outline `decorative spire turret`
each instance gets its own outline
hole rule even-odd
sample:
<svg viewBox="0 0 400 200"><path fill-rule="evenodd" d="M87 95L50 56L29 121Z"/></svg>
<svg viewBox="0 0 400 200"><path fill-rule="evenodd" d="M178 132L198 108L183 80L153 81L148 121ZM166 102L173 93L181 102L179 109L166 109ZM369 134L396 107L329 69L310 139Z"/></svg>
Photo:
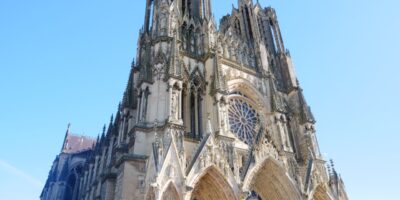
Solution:
<svg viewBox="0 0 400 200"><path fill-rule="evenodd" d="M123 98L122 104L123 108L126 108L135 109L137 105L137 96L138 96L136 87L134 85L134 78L135 62L133 59L131 66L131 68L129 77L127 85L124 93Z"/></svg>
<svg viewBox="0 0 400 200"><path fill-rule="evenodd" d="M301 88L300 87L298 91L299 99L300 109L301 121L303 124L306 123L310 123L314 124L316 122L314 117L311 111L311 109L308 105L304 97L303 92Z"/></svg>

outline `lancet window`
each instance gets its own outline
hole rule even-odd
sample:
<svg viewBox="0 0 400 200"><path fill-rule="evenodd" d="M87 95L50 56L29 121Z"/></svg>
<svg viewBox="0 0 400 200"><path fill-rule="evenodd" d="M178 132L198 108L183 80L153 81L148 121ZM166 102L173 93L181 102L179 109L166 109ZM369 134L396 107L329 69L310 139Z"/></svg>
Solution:
<svg viewBox="0 0 400 200"><path fill-rule="evenodd" d="M181 10L183 15L185 15L187 12L190 17L192 14L192 1L190 0L182 0Z"/></svg>
<svg viewBox="0 0 400 200"><path fill-rule="evenodd" d="M241 34L241 30L240 21L236 18L234 22L234 29L236 33L236 34L240 36Z"/></svg>
<svg viewBox="0 0 400 200"><path fill-rule="evenodd" d="M188 36L188 40L187 38L188 44L188 50L192 53L194 53L195 49L195 39L194 30L193 26L191 26L189 27Z"/></svg>
<svg viewBox="0 0 400 200"><path fill-rule="evenodd" d="M187 49L187 37L188 39L187 24L185 23L184 22L181 28L181 39L182 41L183 49Z"/></svg>
<svg viewBox="0 0 400 200"><path fill-rule="evenodd" d="M139 122L145 122L147 113L148 102L148 98L150 94L148 86L144 91L142 91L140 96L138 97L140 98L139 105L139 111L138 116Z"/></svg>
<svg viewBox="0 0 400 200"><path fill-rule="evenodd" d="M187 128L189 132L187 136L191 138L196 140L200 140L203 136L203 98L203 94L202 83L199 77L194 77L190 84L190 87L187 94L185 92L182 98L182 110L182 118L184 119L184 123Z"/></svg>

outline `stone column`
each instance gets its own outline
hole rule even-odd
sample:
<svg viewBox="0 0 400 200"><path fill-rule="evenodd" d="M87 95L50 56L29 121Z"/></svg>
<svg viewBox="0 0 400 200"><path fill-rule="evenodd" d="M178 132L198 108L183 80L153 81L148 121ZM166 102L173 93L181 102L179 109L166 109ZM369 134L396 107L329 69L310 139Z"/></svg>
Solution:
<svg viewBox="0 0 400 200"><path fill-rule="evenodd" d="M182 102L183 104L182 99L182 87L180 87L178 91L178 117L179 123L183 124L182 115Z"/></svg>
<svg viewBox="0 0 400 200"><path fill-rule="evenodd" d="M198 91L194 91L194 120L193 118L194 122L194 130L191 130L195 132L194 133L195 139L199 133L198 132L198 118L197 120L198 116L198 100L197 102L198 96ZM193 112L192 110L191 112Z"/></svg>
<svg viewBox="0 0 400 200"><path fill-rule="evenodd" d="M171 80L168 84L168 91L169 99L168 97L169 101L169 120L172 120L173 118L172 114L173 104L175 102L171 102L173 101L173 94L172 89L173 91L173 86L171 82Z"/></svg>
<svg viewBox="0 0 400 200"><path fill-rule="evenodd" d="M124 120L125 122L124 117L122 117L123 119L122 120L122 124L120 124L122 128L119 128L118 132L118 136L117 141L118 145L122 143L121 142L123 137L122 135L123 135L124 122Z"/></svg>

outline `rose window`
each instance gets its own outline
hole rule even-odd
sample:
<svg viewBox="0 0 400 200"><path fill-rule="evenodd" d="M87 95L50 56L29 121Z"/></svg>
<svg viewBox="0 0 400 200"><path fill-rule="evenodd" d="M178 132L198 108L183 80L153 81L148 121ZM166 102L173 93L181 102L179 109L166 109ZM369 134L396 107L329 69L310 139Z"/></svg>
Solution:
<svg viewBox="0 0 400 200"><path fill-rule="evenodd" d="M253 144L253 139L257 133L257 129L261 126L259 126L260 121L259 119L259 115L256 111L250 104L243 100L238 98L230 99L229 112L229 118L230 130L242 141L247 144Z"/></svg>

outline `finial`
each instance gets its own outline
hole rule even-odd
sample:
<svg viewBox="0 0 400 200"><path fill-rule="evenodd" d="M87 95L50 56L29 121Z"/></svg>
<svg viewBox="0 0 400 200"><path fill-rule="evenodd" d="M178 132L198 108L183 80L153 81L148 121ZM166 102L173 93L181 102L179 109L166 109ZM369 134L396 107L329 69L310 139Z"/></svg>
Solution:
<svg viewBox="0 0 400 200"><path fill-rule="evenodd" d="M329 176L333 175L332 174L331 167L328 163L327 166L327 168Z"/></svg>
<svg viewBox="0 0 400 200"><path fill-rule="evenodd" d="M114 123L113 122L113 119L114 117L112 113L110 120L110 124Z"/></svg>
<svg viewBox="0 0 400 200"><path fill-rule="evenodd" d="M335 166L334 163L334 162L331 158L330 161L330 163L333 170Z"/></svg>
<svg viewBox="0 0 400 200"><path fill-rule="evenodd" d="M330 162L332 170L333 175L337 176L337 173L335 167L334 161L331 159L330 158Z"/></svg>

